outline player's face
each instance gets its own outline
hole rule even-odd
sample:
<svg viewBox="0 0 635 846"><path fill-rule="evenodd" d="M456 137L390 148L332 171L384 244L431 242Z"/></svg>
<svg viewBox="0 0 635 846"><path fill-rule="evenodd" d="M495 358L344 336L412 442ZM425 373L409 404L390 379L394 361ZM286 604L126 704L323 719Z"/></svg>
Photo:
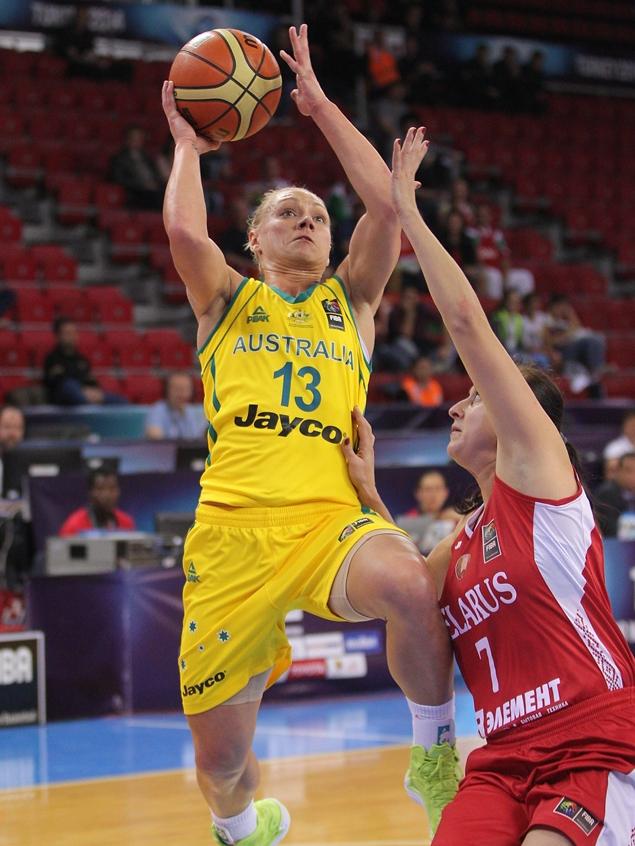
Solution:
<svg viewBox="0 0 635 846"><path fill-rule="evenodd" d="M91 502L96 507L106 511L113 511L117 506L119 498L120 492L118 481L115 476L98 476L90 493Z"/></svg>
<svg viewBox="0 0 635 846"><path fill-rule="evenodd" d="M287 267L318 267L321 273L328 263L331 243L330 221L324 204L316 198L302 192L289 191L280 195L258 228L250 233L250 239L261 261L279 263Z"/></svg>
<svg viewBox="0 0 635 846"><path fill-rule="evenodd" d="M473 473L477 472L491 463L495 462L496 456L497 439L492 422L482 401L476 389L472 387L467 397L453 405L449 411L452 421L450 440L447 449L448 455L461 466Z"/></svg>

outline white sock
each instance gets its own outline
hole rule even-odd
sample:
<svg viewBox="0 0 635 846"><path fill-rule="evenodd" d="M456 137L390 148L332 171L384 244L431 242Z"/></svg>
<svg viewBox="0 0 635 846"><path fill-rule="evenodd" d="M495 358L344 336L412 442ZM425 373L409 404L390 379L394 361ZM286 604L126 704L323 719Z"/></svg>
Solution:
<svg viewBox="0 0 635 846"><path fill-rule="evenodd" d="M253 800L251 801L245 810L236 816L225 818L218 817L212 811L212 819L215 827L220 837L228 844L234 844L250 835L256 830L257 824L257 814Z"/></svg>
<svg viewBox="0 0 635 846"><path fill-rule="evenodd" d="M427 750L433 745L445 742L453 745L456 739L455 726L455 698L453 694L453 698L444 704L433 706L421 705L413 702L406 697L407 703L413 719L413 745L421 745Z"/></svg>

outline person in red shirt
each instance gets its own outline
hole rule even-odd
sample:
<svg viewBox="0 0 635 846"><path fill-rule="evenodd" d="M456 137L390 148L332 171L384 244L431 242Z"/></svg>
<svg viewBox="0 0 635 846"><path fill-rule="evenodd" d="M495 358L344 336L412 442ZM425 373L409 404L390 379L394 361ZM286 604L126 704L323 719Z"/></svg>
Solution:
<svg viewBox="0 0 635 846"><path fill-rule="evenodd" d="M68 537L95 530L135 530L135 521L131 516L117 508L120 494L120 490L117 473L110 469L100 468L92 471L89 476L89 504L73 512L66 519L59 531L59 537Z"/></svg>

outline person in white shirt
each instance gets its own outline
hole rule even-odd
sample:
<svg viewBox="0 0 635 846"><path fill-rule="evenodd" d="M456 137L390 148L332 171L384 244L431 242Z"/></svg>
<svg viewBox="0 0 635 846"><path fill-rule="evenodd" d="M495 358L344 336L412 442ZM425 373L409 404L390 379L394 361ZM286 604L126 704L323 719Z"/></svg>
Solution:
<svg viewBox="0 0 635 846"><path fill-rule="evenodd" d="M635 452L635 407L626 412L622 422L622 432L620 436L610 441L605 447L603 451L604 465L604 475L607 480L614 478L618 467L619 461L625 454Z"/></svg>

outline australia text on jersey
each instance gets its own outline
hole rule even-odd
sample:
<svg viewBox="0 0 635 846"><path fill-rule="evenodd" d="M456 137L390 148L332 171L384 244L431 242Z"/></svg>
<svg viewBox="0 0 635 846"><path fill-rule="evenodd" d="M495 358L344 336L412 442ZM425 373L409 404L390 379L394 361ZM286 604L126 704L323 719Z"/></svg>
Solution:
<svg viewBox="0 0 635 846"><path fill-rule="evenodd" d="M232 352L235 355L241 353L256 353L261 352L274 353L282 351L286 356L306 357L310 359L322 358L340 363L354 371L354 352L346 345L333 340L315 340L274 333L253 333L246 335L240 335L236 338Z"/></svg>

